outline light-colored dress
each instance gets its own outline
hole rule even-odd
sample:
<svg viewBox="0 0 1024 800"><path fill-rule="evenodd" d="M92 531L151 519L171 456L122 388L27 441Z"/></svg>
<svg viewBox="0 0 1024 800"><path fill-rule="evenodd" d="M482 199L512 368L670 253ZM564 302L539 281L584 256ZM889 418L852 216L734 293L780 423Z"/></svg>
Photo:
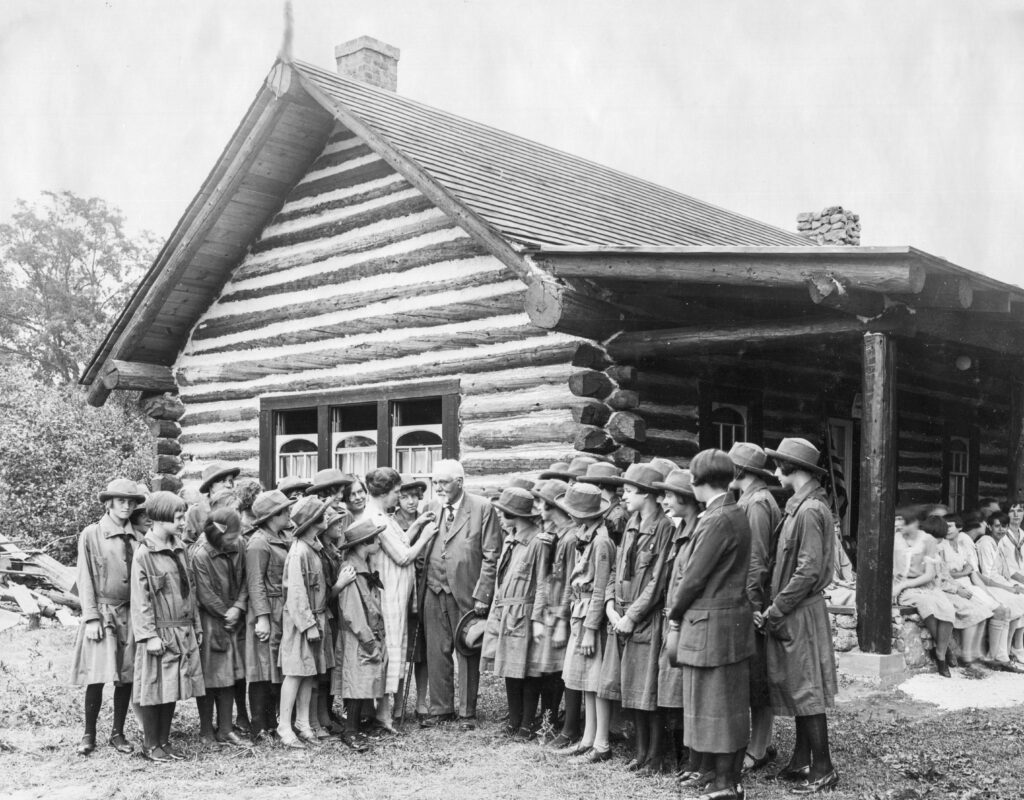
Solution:
<svg viewBox="0 0 1024 800"><path fill-rule="evenodd" d="M939 544L939 554L948 572L961 571L969 565L976 574L978 570L978 562L977 553L973 542L967 534L960 533L955 543L945 540ZM972 591L973 599L987 608L993 610L1000 606L1000 602L985 588L974 583L969 575L956 578L949 574L950 580Z"/></svg>
<svg viewBox="0 0 1024 800"><path fill-rule="evenodd" d="M964 629L974 627L992 616L993 610L978 594L977 587L971 586L966 587L971 593L971 598L966 598L956 593L963 585L951 576L950 560L959 565L953 568L962 569L965 562L960 554L953 550L946 540L937 542L938 558L936 562L937 578L939 584L956 610L955 629Z"/></svg>
<svg viewBox="0 0 1024 800"><path fill-rule="evenodd" d="M915 540L909 542L902 536L897 537L897 545L894 550L894 581L915 579L924 574L927 564L931 563L937 576L939 559L936 540L928 534L919 532ZM954 623L958 614L949 596L940 589L939 579L935 578L925 584L902 590L896 599L898 603L914 607L922 619L932 616L938 621Z"/></svg>
<svg viewBox="0 0 1024 800"><path fill-rule="evenodd" d="M415 578L415 566L409 550L410 540L407 532L393 517L374 515L375 522L386 526L381 535L381 552L374 559L383 588L381 592L381 610L383 615L388 659L384 693L397 693L406 660L408 628L408 611Z"/></svg>
<svg viewBox="0 0 1024 800"><path fill-rule="evenodd" d="M983 536L975 542L978 573L997 585L986 585L986 590L1009 610L1010 620L1024 617L1024 595L1018 595L1013 591L1017 584L1010 577L1010 573L996 541L991 536Z"/></svg>

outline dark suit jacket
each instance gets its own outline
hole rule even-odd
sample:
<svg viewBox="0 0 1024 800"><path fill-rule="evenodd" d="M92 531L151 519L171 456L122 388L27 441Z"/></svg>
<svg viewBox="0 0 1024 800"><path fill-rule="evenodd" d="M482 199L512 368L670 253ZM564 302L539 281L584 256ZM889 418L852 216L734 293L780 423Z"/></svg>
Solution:
<svg viewBox="0 0 1024 800"><path fill-rule="evenodd" d="M501 528L495 508L487 499L465 492L448 533L442 530L428 548L435 555L439 549L445 554L445 571L449 586L461 612L465 613L473 609L475 602L490 604L493 597L497 562L502 544ZM431 505L439 524L443 526L444 506L436 501Z"/></svg>
<svg viewBox="0 0 1024 800"><path fill-rule="evenodd" d="M669 619L681 622L677 659L680 664L697 667L725 666L748 658L755 653L753 611L745 592L751 552L751 534L746 515L728 493L713 501L700 518L693 534L690 554L671 604Z"/></svg>

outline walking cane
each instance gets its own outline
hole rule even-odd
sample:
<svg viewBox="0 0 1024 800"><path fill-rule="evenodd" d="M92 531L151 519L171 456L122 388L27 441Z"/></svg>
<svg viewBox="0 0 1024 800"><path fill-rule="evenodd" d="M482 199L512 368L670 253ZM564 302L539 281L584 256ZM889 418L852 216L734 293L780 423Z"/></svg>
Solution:
<svg viewBox="0 0 1024 800"><path fill-rule="evenodd" d="M416 626L410 648L407 653L402 702L399 718L399 726L403 726L405 721L411 674L413 670L413 659L423 627L423 615L426 586L427 565L434 546L441 533L438 531L427 547L421 575L417 587L417 598L418 610Z"/></svg>

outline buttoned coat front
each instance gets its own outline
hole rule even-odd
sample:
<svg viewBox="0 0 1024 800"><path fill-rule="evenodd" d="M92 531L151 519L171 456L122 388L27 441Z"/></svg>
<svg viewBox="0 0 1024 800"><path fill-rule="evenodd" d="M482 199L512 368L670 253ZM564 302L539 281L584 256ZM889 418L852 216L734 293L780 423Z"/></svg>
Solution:
<svg viewBox="0 0 1024 800"><path fill-rule="evenodd" d="M108 683L129 684L134 680L135 640L130 618L130 573L128 562L133 559L140 541L130 524L120 525L107 513L97 523L87 526L80 534L78 543L77 586L82 612L77 634L71 674L73 685L83 685ZM86 622L99 621L103 637L97 642L86 638ZM130 555L126 554L126 547L130 548Z"/></svg>
<svg viewBox="0 0 1024 800"><path fill-rule="evenodd" d="M662 634L663 638L659 662L658 687L657 695L659 707L678 709L683 707L683 684L681 668L671 664L666 645L668 638L668 627L670 623L666 615L664 619ZM670 603L680 585L689 555L692 536L696 526L696 518L688 524L680 519L668 557L671 566L666 591L666 604Z"/></svg>
<svg viewBox="0 0 1024 800"><path fill-rule="evenodd" d="M559 646L554 644L554 635L558 624L564 624L568 632L571 604L571 595L569 581L576 563L577 553L576 524L570 523L551 531L550 535L554 537L553 554L546 565L538 585L532 618L544 625L544 634L537 662L541 674L560 672L563 668L568 640Z"/></svg>
<svg viewBox="0 0 1024 800"><path fill-rule="evenodd" d="M384 696L388 660L379 576L370 571L364 559L351 550L346 554L344 563L350 564L356 571L356 579L341 590L338 597L340 641L342 648L340 679L336 692L346 699L376 699Z"/></svg>
<svg viewBox="0 0 1024 800"><path fill-rule="evenodd" d="M204 679L207 688L221 688L235 685L235 681L245 679L244 636L240 639L239 634L244 628L248 594L244 565L244 551L240 549L230 552L220 551L204 540L203 544L193 550L192 563L200 621L203 633L201 656ZM225 616L232 607L242 612L238 627L232 630L227 630Z"/></svg>
<svg viewBox="0 0 1024 800"><path fill-rule="evenodd" d="M429 554L439 550L444 563L447 583L462 615L473 609L476 602L490 605L494 592L497 562L502 543L502 535L498 516L492 504L484 498L464 492L451 524L446 532L443 527L444 505L435 503L432 509L441 525L439 535L424 551Z"/></svg>
<svg viewBox="0 0 1024 800"><path fill-rule="evenodd" d="M281 641L284 600L282 584L285 560L292 541L286 536L272 533L264 528L260 528L250 537L245 550L246 579L248 590L245 649L246 678L250 682L264 682L281 683L283 676L278 665L278 659ZM267 616L270 624L270 636L268 641L262 642L255 636L255 626L259 616Z"/></svg>
<svg viewBox="0 0 1024 800"><path fill-rule="evenodd" d="M286 676L302 676L325 675L334 665L334 643L330 639L330 630L326 617L328 594L320 552L323 546L316 537L296 539L285 561L284 580L284 604L279 662L282 674ZM308 634L315 630L319 637L311 640Z"/></svg>
<svg viewBox="0 0 1024 800"><path fill-rule="evenodd" d="M613 579L616 550L602 519L576 527L577 558L568 583L570 602L570 639L566 649L563 667L563 679L567 688L579 691L598 692L603 688L602 672L606 648L616 646L607 636L606 598ZM594 633L594 652L590 655L584 655L582 648L584 637L589 630ZM617 681L612 686L604 687L613 691L617 700L619 685Z"/></svg>

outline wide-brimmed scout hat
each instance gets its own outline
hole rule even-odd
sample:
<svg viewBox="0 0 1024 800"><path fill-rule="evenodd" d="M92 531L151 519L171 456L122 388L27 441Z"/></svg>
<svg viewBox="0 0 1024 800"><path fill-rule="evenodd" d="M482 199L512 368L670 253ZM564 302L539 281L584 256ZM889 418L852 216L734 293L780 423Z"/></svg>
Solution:
<svg viewBox="0 0 1024 800"><path fill-rule="evenodd" d="M670 459L662 457L655 457L649 462L647 462L647 466L657 470L662 474L662 480L674 470L680 468L680 465Z"/></svg>
<svg viewBox="0 0 1024 800"><path fill-rule="evenodd" d="M622 477L622 484L628 485L643 489L650 492L660 491L654 486L655 482L663 481L668 474L647 463L637 463L629 466Z"/></svg>
<svg viewBox="0 0 1024 800"><path fill-rule="evenodd" d="M201 493L206 494L212 484L227 477L235 477L239 475L240 471L239 467L226 464L219 462L215 462L204 468L202 475L202 482L199 488Z"/></svg>
<svg viewBox="0 0 1024 800"><path fill-rule="evenodd" d="M507 488L521 488L531 493L537 484L537 482L522 476L517 476L510 480Z"/></svg>
<svg viewBox="0 0 1024 800"><path fill-rule="evenodd" d="M656 488L678 494L686 495L690 497L694 497L691 470L678 468L671 471L664 481L656 482L653 484Z"/></svg>
<svg viewBox="0 0 1024 800"><path fill-rule="evenodd" d="M765 453L776 461L785 461L798 467L812 472L819 475L824 475L826 470L817 465L820 458L820 451L808 440L801 438L784 438L776 449L765 448Z"/></svg>
<svg viewBox="0 0 1024 800"><path fill-rule="evenodd" d="M554 478L566 481L572 480L575 476L569 473L569 462L563 461L552 462L547 470L540 473L539 478L545 480Z"/></svg>
<svg viewBox="0 0 1024 800"><path fill-rule="evenodd" d="M597 457L589 455L580 455L573 458L569 464L567 472L571 475L574 480L586 474L590 466L600 461Z"/></svg>
<svg viewBox="0 0 1024 800"><path fill-rule="evenodd" d="M214 511L208 516L204 525L204 529L210 525L216 525L219 530L225 534L240 534L242 529L242 524L240 515L234 509L228 508L221 508Z"/></svg>
<svg viewBox="0 0 1024 800"><path fill-rule="evenodd" d="M351 516L345 511L338 511L329 504L323 518L323 524L325 528L324 533L335 527L339 529L339 532L343 537L345 528L347 528L351 520Z"/></svg>
<svg viewBox="0 0 1024 800"><path fill-rule="evenodd" d="M533 499L531 492L517 487L508 487L502 491L498 499L491 501L497 508L509 515L519 517L529 517L534 516Z"/></svg>
<svg viewBox="0 0 1024 800"><path fill-rule="evenodd" d="M251 512L256 518L253 523L253 527L257 527L263 524L276 515L296 503L298 499L289 499L283 491L279 489L260 493L255 499L251 508Z"/></svg>
<svg viewBox="0 0 1024 800"><path fill-rule="evenodd" d="M620 468L609 462L597 462L589 466L585 475L577 478L578 482L598 485L611 486L619 486L623 485L621 476L622 472Z"/></svg>
<svg viewBox="0 0 1024 800"><path fill-rule="evenodd" d="M116 498L123 498L133 500L140 503L145 501L146 495L139 490L139 485L134 481L127 479L116 479L108 483L106 489L100 492L98 496L101 503Z"/></svg>
<svg viewBox="0 0 1024 800"><path fill-rule="evenodd" d="M555 505L571 516L578 519L592 519L603 515L611 508L611 502L603 498L600 488L593 484L577 483L568 487L568 489L560 499L555 501Z"/></svg>
<svg viewBox="0 0 1024 800"><path fill-rule="evenodd" d="M222 508L237 508L239 501L238 495L232 489L222 489L210 496L208 505L210 510L216 510Z"/></svg>
<svg viewBox="0 0 1024 800"><path fill-rule="evenodd" d="M530 492L532 496L545 502L554 504L557 498L561 497L569 488L569 484L563 480L557 479L549 479L538 482Z"/></svg>
<svg viewBox="0 0 1024 800"><path fill-rule="evenodd" d="M278 481L277 490L286 495L296 491L303 492L312 485L311 481L298 476L287 476L282 478Z"/></svg>
<svg viewBox="0 0 1024 800"><path fill-rule="evenodd" d="M339 545L339 549L343 549L350 548L373 538L381 533L385 529L386 525L382 524L377 524L372 517L365 517L360 520L355 522L347 527L344 533L344 537L345 541Z"/></svg>
<svg viewBox="0 0 1024 800"><path fill-rule="evenodd" d="M454 632L454 645L456 650L465 657L471 657L479 653L481 648L486 625L486 618L478 616L474 611L469 611L461 617Z"/></svg>
<svg viewBox="0 0 1024 800"><path fill-rule="evenodd" d="M404 492L418 488L420 491L425 492L427 488L427 484L426 480L413 477L409 475L402 475L401 480L400 491Z"/></svg>
<svg viewBox="0 0 1024 800"><path fill-rule="evenodd" d="M763 448L753 443L745 442L735 442L728 453L730 459L735 466L741 470L768 478L773 477L773 473L767 468L767 456Z"/></svg>
<svg viewBox="0 0 1024 800"><path fill-rule="evenodd" d="M315 474L311 483L304 491L307 496L316 494L320 491L330 488L351 484L355 480L353 476L346 474L335 468L327 468L319 471Z"/></svg>
<svg viewBox="0 0 1024 800"><path fill-rule="evenodd" d="M307 496L299 500L295 505L292 511L291 517L294 525L293 537L297 538L304 534L314 525L321 521L330 505L314 497Z"/></svg>

